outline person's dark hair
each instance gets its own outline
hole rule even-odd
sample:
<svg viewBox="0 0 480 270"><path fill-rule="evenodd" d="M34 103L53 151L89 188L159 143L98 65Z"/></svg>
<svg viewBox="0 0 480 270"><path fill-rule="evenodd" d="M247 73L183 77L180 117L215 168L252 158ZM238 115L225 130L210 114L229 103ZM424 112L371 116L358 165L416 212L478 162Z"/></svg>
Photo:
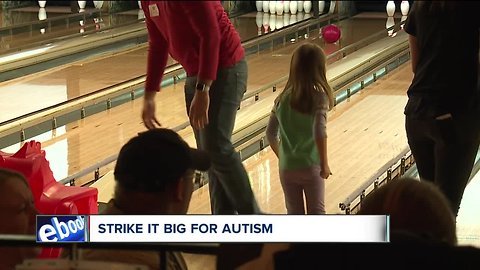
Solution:
<svg viewBox="0 0 480 270"><path fill-rule="evenodd" d="M124 145L120 151L116 164L114 172L115 179L117 183L128 190L134 191L153 192L164 191L166 186L178 180L189 170L199 170L203 171L208 169L210 165L210 161L206 152L191 148L188 145L177 133L169 129L159 128L146 131L131 139Z"/></svg>
<svg viewBox="0 0 480 270"><path fill-rule="evenodd" d="M24 175L18 172L12 170L1 168L0 169L0 184L3 184L7 179L16 178L20 180L25 183L25 185L29 186L28 182L24 176Z"/></svg>
<svg viewBox="0 0 480 270"><path fill-rule="evenodd" d="M444 194L432 183L405 177L400 179L389 182L381 186L366 197L362 203L358 214L365 215L370 215L385 214L390 215L390 219L391 231L408 232L427 238L434 241L445 242L451 244L457 244L455 218L451 208Z"/></svg>

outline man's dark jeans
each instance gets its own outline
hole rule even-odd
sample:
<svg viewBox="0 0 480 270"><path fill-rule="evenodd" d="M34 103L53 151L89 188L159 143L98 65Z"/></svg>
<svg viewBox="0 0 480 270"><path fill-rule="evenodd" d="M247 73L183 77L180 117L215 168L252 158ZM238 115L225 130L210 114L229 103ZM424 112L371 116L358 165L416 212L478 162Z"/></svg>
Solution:
<svg viewBox="0 0 480 270"><path fill-rule="evenodd" d="M250 185L249 178L238 154L232 145L231 138L235 122L237 111L246 90L248 69L246 61L243 59L232 67L219 69L217 74L217 78L213 83L209 91L210 101L210 105L208 115L209 119L209 123L202 131L194 130L198 148L205 150L209 153L212 162L212 166L208 174L211 205L212 214L255 214L260 212ZM187 110L188 113L195 93L196 77L188 77L185 84L185 95Z"/></svg>

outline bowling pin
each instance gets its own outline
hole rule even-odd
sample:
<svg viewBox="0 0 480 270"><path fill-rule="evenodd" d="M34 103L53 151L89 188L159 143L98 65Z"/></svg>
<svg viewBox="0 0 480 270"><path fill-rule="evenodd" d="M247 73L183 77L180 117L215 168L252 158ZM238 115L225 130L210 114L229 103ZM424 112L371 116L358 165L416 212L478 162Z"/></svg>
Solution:
<svg viewBox="0 0 480 270"><path fill-rule="evenodd" d="M269 10L270 14L275 14L276 12L276 1L269 1Z"/></svg>
<svg viewBox="0 0 480 270"><path fill-rule="evenodd" d="M46 10L45 8L39 8L38 17L39 20L41 21L47 19L47 15ZM43 34L47 31L46 30L45 28L41 28L40 31L41 34Z"/></svg>
<svg viewBox="0 0 480 270"><path fill-rule="evenodd" d="M103 4L104 1L93 1L95 8L100 9L102 8Z"/></svg>
<svg viewBox="0 0 480 270"><path fill-rule="evenodd" d="M257 33L258 36L262 35L262 27L263 13L261 12L257 12L256 17Z"/></svg>
<svg viewBox="0 0 480 270"><path fill-rule="evenodd" d="M38 1L38 3L40 8L45 8L46 4L47 1Z"/></svg>
<svg viewBox="0 0 480 270"><path fill-rule="evenodd" d="M407 15L409 11L409 2L407 1L402 1L400 6L401 8L401 12L403 16L407 16Z"/></svg>
<svg viewBox="0 0 480 270"><path fill-rule="evenodd" d="M282 16L277 15L276 20L276 29L280 29L284 27L283 20Z"/></svg>
<svg viewBox="0 0 480 270"><path fill-rule="evenodd" d="M386 10L388 16L390 17L394 15L396 7L395 8L395 4L394 1L387 1Z"/></svg>
<svg viewBox="0 0 480 270"><path fill-rule="evenodd" d="M272 30L273 32L276 28L276 16L275 14L271 14L270 16L269 23L271 32Z"/></svg>
<svg viewBox="0 0 480 270"><path fill-rule="evenodd" d="M393 34L394 29L392 28L395 24L394 17L390 16L387 18L386 27L388 35L388 36L392 36ZM390 28L392 29L389 29Z"/></svg>
<svg viewBox="0 0 480 270"><path fill-rule="evenodd" d="M86 2L88 1L77 1L80 9L85 9L86 6Z"/></svg>
<svg viewBox="0 0 480 270"><path fill-rule="evenodd" d="M265 34L269 32L269 17L268 13L263 13L263 22L264 32Z"/></svg>
<svg viewBox="0 0 480 270"><path fill-rule="evenodd" d="M85 24L83 20L81 20L79 21L80 27L80 31L78 32L83 33L85 32Z"/></svg>
<svg viewBox="0 0 480 270"><path fill-rule="evenodd" d="M336 4L337 1L330 1L330 4L329 13L332 14L335 12Z"/></svg>
<svg viewBox="0 0 480 270"><path fill-rule="evenodd" d="M298 12L297 15L297 21L299 21L299 22L303 20L304 18L304 13L302 12Z"/></svg>
<svg viewBox="0 0 480 270"><path fill-rule="evenodd" d="M99 18L95 18L93 19L95 26L95 30L98 30L96 31L100 30L100 26L99 22L100 22Z"/></svg>
<svg viewBox="0 0 480 270"><path fill-rule="evenodd" d="M297 1L297 11L299 12L303 12L304 5L304 1Z"/></svg>
<svg viewBox="0 0 480 270"><path fill-rule="evenodd" d="M263 1L263 12L267 12L268 14L269 10L269 2L271 1Z"/></svg>
<svg viewBox="0 0 480 270"><path fill-rule="evenodd" d="M304 1L304 9L306 14L310 13L310 12L312 8L312 2L310 1Z"/></svg>
<svg viewBox="0 0 480 270"><path fill-rule="evenodd" d="M295 14L291 14L289 22L290 25L295 24L297 21L297 15Z"/></svg>
<svg viewBox="0 0 480 270"><path fill-rule="evenodd" d="M289 23L290 18L290 14L286 13L284 13L283 18L283 24L284 26L288 26L290 22Z"/></svg>
<svg viewBox="0 0 480 270"><path fill-rule="evenodd" d="M46 10L45 8L39 8L38 17L39 20L41 21L47 19L47 15Z"/></svg>
<svg viewBox="0 0 480 270"><path fill-rule="evenodd" d="M319 14L323 14L325 7L325 1L319 1Z"/></svg>
<svg viewBox="0 0 480 270"><path fill-rule="evenodd" d="M297 1L290 1L290 13L292 14L296 14L298 10L298 5Z"/></svg>
<svg viewBox="0 0 480 270"><path fill-rule="evenodd" d="M401 19L401 26L400 24L401 28L402 29L403 29L405 24L405 22L407 18L407 16L402 16Z"/></svg>
<svg viewBox="0 0 480 270"><path fill-rule="evenodd" d="M139 9L138 11L137 18L139 20L143 20L145 19L145 15L143 9Z"/></svg>
<svg viewBox="0 0 480 270"><path fill-rule="evenodd" d="M264 1L256 1L256 6L257 12L261 12L263 7L263 3L262 2Z"/></svg>
<svg viewBox="0 0 480 270"><path fill-rule="evenodd" d="M289 13L290 9L290 1L283 1L284 5L283 4L284 8L284 14L287 13Z"/></svg>
<svg viewBox="0 0 480 270"><path fill-rule="evenodd" d="M284 8L283 5L284 5L283 2L284 1L276 1L276 14L278 15L282 15L283 13Z"/></svg>

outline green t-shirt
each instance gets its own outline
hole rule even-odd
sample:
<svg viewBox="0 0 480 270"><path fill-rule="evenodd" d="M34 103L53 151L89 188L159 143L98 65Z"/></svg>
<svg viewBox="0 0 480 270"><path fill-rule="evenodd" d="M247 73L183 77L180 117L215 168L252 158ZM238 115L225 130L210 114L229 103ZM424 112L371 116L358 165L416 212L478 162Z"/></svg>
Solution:
<svg viewBox="0 0 480 270"><path fill-rule="evenodd" d="M278 120L280 141L279 166L281 170L290 170L306 168L320 164L320 159L314 136L315 120L315 115L320 111L320 115L326 119L326 112L328 105L328 101L323 93L319 93L320 99L317 106L316 113L308 114L301 113L293 109L290 105L290 100L291 94L287 92L278 100L273 112L274 112ZM325 128L325 121L321 121L323 128ZM324 131L320 133L326 134Z"/></svg>

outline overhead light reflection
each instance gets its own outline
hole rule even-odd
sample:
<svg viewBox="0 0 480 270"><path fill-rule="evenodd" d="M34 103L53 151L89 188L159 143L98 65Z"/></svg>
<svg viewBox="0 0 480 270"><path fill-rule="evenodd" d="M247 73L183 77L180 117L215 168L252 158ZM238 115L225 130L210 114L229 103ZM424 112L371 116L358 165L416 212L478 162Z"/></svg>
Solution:
<svg viewBox="0 0 480 270"><path fill-rule="evenodd" d="M0 56L0 64L16 61L21 59L30 57L38 55L43 53L55 47L55 45L50 45L42 48L36 48L31 50L23 51L8 55L4 56Z"/></svg>

